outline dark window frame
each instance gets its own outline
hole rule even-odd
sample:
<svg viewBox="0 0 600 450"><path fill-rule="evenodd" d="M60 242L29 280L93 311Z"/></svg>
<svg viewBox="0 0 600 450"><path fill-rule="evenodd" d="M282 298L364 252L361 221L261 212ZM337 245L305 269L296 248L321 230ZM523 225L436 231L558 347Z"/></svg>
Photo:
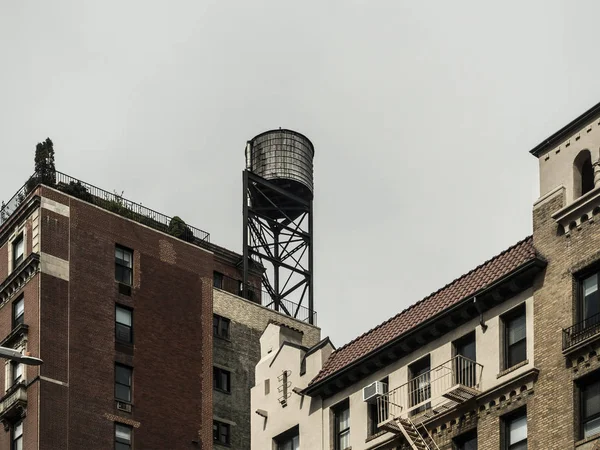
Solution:
<svg viewBox="0 0 600 450"><path fill-rule="evenodd" d="M349 440L351 430L350 421L350 408L349 399L346 399L332 407L333 416L334 434L334 450L344 450L350 447L341 447L342 435L347 435ZM348 426L342 429L340 424L341 420L341 415L344 411L348 411Z"/></svg>
<svg viewBox="0 0 600 450"><path fill-rule="evenodd" d="M24 296L22 293L12 304L12 327L14 328L20 324L24 323ZM23 309L22 313L17 316L17 306L19 303L23 303Z"/></svg>
<svg viewBox="0 0 600 450"><path fill-rule="evenodd" d="M11 428L11 450L18 450L17 442L20 441L21 443L20 449L21 448L22 450L23 446L23 436L24 432L23 427L23 421L21 420L15 423ZM21 434L18 436L16 436L16 428L20 425L21 427Z"/></svg>
<svg viewBox="0 0 600 450"><path fill-rule="evenodd" d="M509 444L509 434L510 424L515 421L524 417L525 417L527 426L527 412L526 407L522 407L503 416L501 416L501 450L507 450L520 449L516 445L520 444L525 441L525 448L527 448L528 434L528 429L526 437L524 441L523 440L513 444Z"/></svg>
<svg viewBox="0 0 600 450"><path fill-rule="evenodd" d="M12 248L12 270L14 270L23 262L25 255L25 246L24 233L22 232L11 242ZM22 244L23 249L21 254L18 258L16 255L16 251L18 244Z"/></svg>
<svg viewBox="0 0 600 450"><path fill-rule="evenodd" d="M231 425L217 420L213 420L213 443L226 446L231 446ZM215 434L215 426L217 431Z"/></svg>
<svg viewBox="0 0 600 450"><path fill-rule="evenodd" d="M579 427L578 434L580 439L585 439L585 425L589 422L600 419L600 407L598 412L594 413L588 417L586 417L584 396L586 391L585 388L593 385L600 384L600 371L596 371L576 381L576 385L579 408L578 407L579 417L579 421L578 419ZM599 433L594 434L587 437L598 436Z"/></svg>
<svg viewBox="0 0 600 450"><path fill-rule="evenodd" d="M505 313L501 316L502 330L502 369L506 370L516 366L527 360L527 333L528 329L527 324L527 317L526 304L522 303ZM525 323L525 337L517 342L509 344L510 323L520 318L522 316ZM520 342L524 342L524 354L521 360L511 362L512 352L516 352L518 348L517 345L522 343Z"/></svg>
<svg viewBox="0 0 600 450"><path fill-rule="evenodd" d="M131 249L121 245L117 244L115 246L115 280L120 283L129 286L133 286L133 281L134 251ZM127 262L124 258L120 259L117 256L117 251L122 251L125 257L125 253L129 253L130 259L130 266L127 266L127 264L122 264ZM128 277L126 276L128 273Z"/></svg>
<svg viewBox="0 0 600 450"><path fill-rule="evenodd" d="M115 338L116 342L133 345L134 340L134 334L133 309L129 307L119 304L115 304ZM118 321L117 314L118 309L129 312L130 316L131 326ZM129 340L120 338L119 332L119 328L124 329L128 329L129 335Z"/></svg>
<svg viewBox="0 0 600 450"><path fill-rule="evenodd" d="M13 386L24 381L26 373L26 368L24 364L16 361L10 361L10 368L11 386ZM21 375L17 376L17 370L19 367L21 371Z"/></svg>
<svg viewBox="0 0 600 450"><path fill-rule="evenodd" d="M576 312L575 311L576 321L579 323L586 321L596 314L586 315L586 307L584 285L585 280L593 276L597 276L598 294L600 297L600 268L598 265L594 265L594 267L581 273L577 278L577 289ZM600 299L597 300L600 306Z"/></svg>
<svg viewBox="0 0 600 450"><path fill-rule="evenodd" d="M411 407L431 399L431 355L428 354L424 356L408 365L409 381L409 405ZM432 402L428 402L410 412L411 415L416 415L430 408ZM430 377L423 377L423 380L427 379L427 384L422 387L417 385L418 381L414 381L428 372ZM415 391L418 394L410 394Z"/></svg>
<svg viewBox="0 0 600 450"><path fill-rule="evenodd" d="M131 404L133 403L133 367L123 364L115 363L115 373L114 377L115 387L115 400L126 403ZM125 384L119 381L117 376L118 368L125 369L129 371L129 384ZM122 386L126 387L128 391L129 397L128 399L119 397L117 386Z"/></svg>
<svg viewBox="0 0 600 450"><path fill-rule="evenodd" d="M213 313L213 336L218 337L222 339L229 340L231 331L231 319Z"/></svg>
<svg viewBox="0 0 600 450"><path fill-rule="evenodd" d="M452 450L465 450L465 445L471 440L475 439L476 449L478 446L477 433L477 429L472 429L461 434L457 436L452 439Z"/></svg>
<svg viewBox="0 0 600 450"><path fill-rule="evenodd" d="M213 271L213 286L214 288L223 289L224 275L223 273L217 271Z"/></svg>
<svg viewBox="0 0 600 450"><path fill-rule="evenodd" d="M454 365L453 370L455 371L454 378L455 383L464 385L468 387L476 387L478 375L477 372L477 365L472 363L477 363L477 351L476 332L473 330L457 339L452 342L452 353L454 360ZM472 342L474 355L465 355L465 347L471 344ZM466 359L456 358L457 356L461 356Z"/></svg>
<svg viewBox="0 0 600 450"><path fill-rule="evenodd" d="M367 433L367 437L371 437L384 430L378 427L378 402L367 403L367 420L368 424ZM389 381L389 377L386 377L379 381L385 385L384 389L384 393L388 392ZM382 403L382 407L387 410L388 408L387 402ZM387 415L387 411L384 413Z"/></svg>
<svg viewBox="0 0 600 450"><path fill-rule="evenodd" d="M274 437L273 440L277 450L285 450L285 446L291 443L293 448L293 439L297 438L299 446L300 442L299 425L297 425Z"/></svg>
<svg viewBox="0 0 600 450"><path fill-rule="evenodd" d="M133 447L133 427L126 424L120 423L115 422L114 431L115 446L115 450L132 449ZM117 429L120 427L129 430L129 440L127 443L124 439L117 437Z"/></svg>
<svg viewBox="0 0 600 450"><path fill-rule="evenodd" d="M231 371L215 366L213 366L213 389L221 392L231 394Z"/></svg>

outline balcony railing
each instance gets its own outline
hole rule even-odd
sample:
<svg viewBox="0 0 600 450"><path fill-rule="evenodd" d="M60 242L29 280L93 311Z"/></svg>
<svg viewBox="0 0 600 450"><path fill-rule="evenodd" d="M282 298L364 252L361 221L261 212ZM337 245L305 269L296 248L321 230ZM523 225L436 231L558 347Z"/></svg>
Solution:
<svg viewBox="0 0 600 450"><path fill-rule="evenodd" d="M596 314L570 327L563 330L563 352L597 335L600 335L600 314Z"/></svg>
<svg viewBox="0 0 600 450"><path fill-rule="evenodd" d="M474 397L481 391L481 378L483 369L483 365L462 356L457 356L379 397L377 401L378 417L379 426L383 426L397 418L402 419L410 418L415 422L424 421Z"/></svg>
<svg viewBox="0 0 600 450"><path fill-rule="evenodd" d="M100 207L160 231L171 234L177 233L176 237L192 243L209 242L210 238L209 233L186 224L172 228L172 218L163 214L127 199L115 193L111 193L95 186L60 172L56 171L54 180L49 185L63 192ZM33 188L39 184L39 178L34 174L17 192L6 204L2 203L0 210L0 226L4 223L14 212Z"/></svg>
<svg viewBox="0 0 600 450"><path fill-rule="evenodd" d="M268 292L258 287L248 284L246 289L247 293L245 298L265 307L295 318L301 321L310 322L310 310L299 304L287 299L282 299L277 303ZM243 281L223 275L214 278L214 287L221 289L238 296L243 297ZM316 312L313 311L313 319L312 323L316 325Z"/></svg>

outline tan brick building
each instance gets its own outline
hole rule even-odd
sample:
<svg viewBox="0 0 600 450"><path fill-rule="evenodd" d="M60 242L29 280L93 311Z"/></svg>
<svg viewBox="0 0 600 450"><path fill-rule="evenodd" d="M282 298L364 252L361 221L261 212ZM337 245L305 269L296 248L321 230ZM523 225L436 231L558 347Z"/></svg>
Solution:
<svg viewBox="0 0 600 450"><path fill-rule="evenodd" d="M337 350L326 340L311 347L299 342L299 337L282 326L270 324L261 337L261 359L256 368L256 383L252 390L252 450L389 450L396 449L523 450L587 450L600 449L600 230L597 223L600 218L600 103L531 150L540 162L540 197L533 206L533 234Z"/></svg>

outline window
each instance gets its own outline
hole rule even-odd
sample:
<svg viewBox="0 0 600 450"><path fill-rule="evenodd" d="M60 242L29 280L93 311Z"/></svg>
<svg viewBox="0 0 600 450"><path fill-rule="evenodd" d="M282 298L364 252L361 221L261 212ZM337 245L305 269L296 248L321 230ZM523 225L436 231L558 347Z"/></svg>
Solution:
<svg viewBox="0 0 600 450"><path fill-rule="evenodd" d="M213 273L213 287L221 289L223 289L223 280L224 276L222 273L215 271Z"/></svg>
<svg viewBox="0 0 600 450"><path fill-rule="evenodd" d="M581 196L594 189L594 179L593 166L591 160L591 154L589 150L582 150L577 156L574 161L573 170L574 168L574 194L573 198L576 199Z"/></svg>
<svg viewBox="0 0 600 450"><path fill-rule="evenodd" d="M504 419L503 447L501 448L504 450L527 450L527 417L525 412L521 411L516 414L511 415L506 419Z"/></svg>
<svg viewBox="0 0 600 450"><path fill-rule="evenodd" d="M213 315L213 335L222 338L229 339L230 335L230 320L224 317L214 314Z"/></svg>
<svg viewBox="0 0 600 450"><path fill-rule="evenodd" d="M504 337L504 368L508 369L526 360L527 356L526 351L526 318L525 305L523 304L508 313L502 318L505 330Z"/></svg>
<svg viewBox="0 0 600 450"><path fill-rule="evenodd" d="M24 365L21 363L17 363L19 362L12 361L11 364L12 382L11 386L18 383L24 381Z"/></svg>
<svg viewBox="0 0 600 450"><path fill-rule="evenodd" d="M118 342L126 343L130 344L133 343L132 316L133 313L132 310L118 305L116 305L115 332L115 337Z"/></svg>
<svg viewBox="0 0 600 450"><path fill-rule="evenodd" d="M12 242L13 258L13 270L17 268L24 258L24 241L22 233Z"/></svg>
<svg viewBox="0 0 600 450"><path fill-rule="evenodd" d="M477 432L478 431L474 430L460 435L453 440L453 445L452 450L478 450L477 441Z"/></svg>
<svg viewBox="0 0 600 450"><path fill-rule="evenodd" d="M217 367L213 367L213 388L217 390L222 391L229 393L231 392L230 381L230 372L224 369Z"/></svg>
<svg viewBox="0 0 600 450"><path fill-rule="evenodd" d="M579 388L580 394L581 414L581 435L583 439L600 433L600 378L599 380L597 372L593 377L580 384Z"/></svg>
<svg viewBox="0 0 600 450"><path fill-rule="evenodd" d="M388 413L388 406L387 402L381 402L379 405L377 401L372 401L371 403L367 403L368 436L371 436L378 433L378 432L383 431L378 427L379 419L379 408L382 408L381 412L383 417L387 417ZM388 377L381 380L384 386L383 392L387 394Z"/></svg>
<svg viewBox="0 0 600 450"><path fill-rule="evenodd" d="M300 450L299 439L299 426L296 426L291 429L274 438L276 445L276 450Z"/></svg>
<svg viewBox="0 0 600 450"><path fill-rule="evenodd" d="M11 450L23 450L23 423L18 421L13 427L12 431L12 435Z"/></svg>
<svg viewBox="0 0 600 450"><path fill-rule="evenodd" d="M115 251L115 277L118 282L128 285L132 285L133 281L133 254L132 250L127 249L123 247L116 246Z"/></svg>
<svg viewBox="0 0 600 450"><path fill-rule="evenodd" d="M426 357L409 365L409 375L410 379L409 386L409 402L411 407L421 405L411 410L412 415L417 414L431 407L431 402L424 403L431 398L430 371L430 357L428 354Z"/></svg>
<svg viewBox="0 0 600 450"><path fill-rule="evenodd" d="M130 367L119 364L115 364L115 398L120 401L131 403L132 399L131 391L132 385L132 368Z"/></svg>
<svg viewBox="0 0 600 450"><path fill-rule="evenodd" d="M349 401L348 399L335 407L334 412L335 440L335 450L344 450L350 447L350 416Z"/></svg>
<svg viewBox="0 0 600 450"><path fill-rule="evenodd" d="M594 273L594 274L583 279L581 283L581 288L579 308L580 321L584 322L584 329L589 325L593 325L598 323L597 315L600 314L600 293L598 290L598 273ZM589 320L591 319L597 319L595 320Z"/></svg>
<svg viewBox="0 0 600 450"><path fill-rule="evenodd" d="M213 423L213 442L218 444L229 445L231 436L230 435L230 425L225 423L214 420Z"/></svg>
<svg viewBox="0 0 600 450"><path fill-rule="evenodd" d="M22 295L20 298L16 300L13 304L13 328L20 324L24 324L24 298Z"/></svg>
<svg viewBox="0 0 600 450"><path fill-rule="evenodd" d="M474 387L477 383L477 365L475 364L476 358L476 348L475 333L474 331L453 342L453 345L456 358L454 360L454 371L455 383L470 387Z"/></svg>
<svg viewBox="0 0 600 450"><path fill-rule="evenodd" d="M132 448L132 427L119 423L115 423L115 450L128 450Z"/></svg>

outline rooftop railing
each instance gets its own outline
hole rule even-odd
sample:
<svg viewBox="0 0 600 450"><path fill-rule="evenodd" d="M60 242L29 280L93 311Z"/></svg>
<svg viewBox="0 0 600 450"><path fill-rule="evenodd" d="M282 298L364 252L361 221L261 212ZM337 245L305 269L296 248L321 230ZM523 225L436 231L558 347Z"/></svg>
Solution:
<svg viewBox="0 0 600 450"><path fill-rule="evenodd" d="M596 314L570 327L563 330L563 352L597 335L600 335L600 314Z"/></svg>
<svg viewBox="0 0 600 450"><path fill-rule="evenodd" d="M210 237L209 233L189 225L183 223L174 230L171 217L158 212L127 199L118 194L109 192L90 184L60 172L55 171L55 181L51 186L65 193L155 229L175 236L189 242L210 242ZM0 211L0 226L4 223L14 212L33 188L39 184L39 179L34 174L6 204L2 204Z"/></svg>
<svg viewBox="0 0 600 450"><path fill-rule="evenodd" d="M483 365L462 356L458 355L444 363L422 374L381 396L377 399L378 421L380 426L396 418L404 419L419 416L426 419L442 412L457 404L465 401L472 397L481 390L481 378L483 369Z"/></svg>
<svg viewBox="0 0 600 450"><path fill-rule="evenodd" d="M246 290L248 295L244 296L243 287L243 282L234 278L229 277L224 274L214 278L214 287L224 290L230 293L247 299L265 307L295 318L301 321L310 322L310 310L299 304L287 299L282 299L278 302L274 300L268 292L258 287L248 284ZM313 319L312 323L316 325L316 312L313 312Z"/></svg>

